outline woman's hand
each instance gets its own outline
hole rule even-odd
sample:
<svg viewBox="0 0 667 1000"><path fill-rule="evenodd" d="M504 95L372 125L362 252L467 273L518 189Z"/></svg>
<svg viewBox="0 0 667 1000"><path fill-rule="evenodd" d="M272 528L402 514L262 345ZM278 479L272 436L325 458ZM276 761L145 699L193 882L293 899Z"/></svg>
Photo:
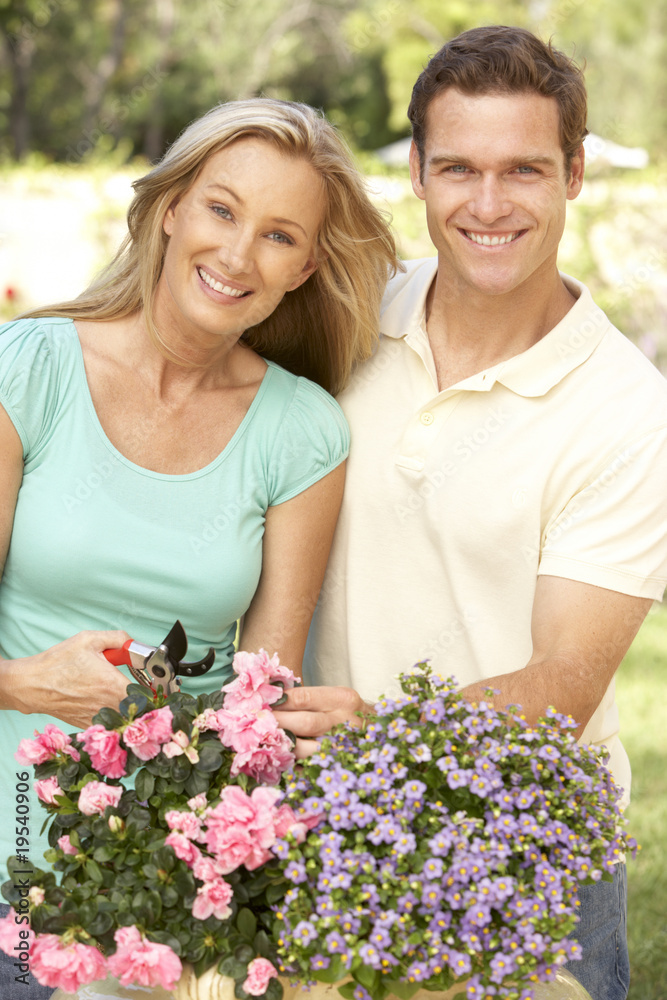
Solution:
<svg viewBox="0 0 667 1000"><path fill-rule="evenodd" d="M91 724L93 716L104 706L116 708L126 695L126 690L129 680L120 670L110 664L103 655L103 649L119 648L131 637L124 631L84 631L34 656L0 662L0 707L17 710L25 714L45 713L73 726L84 728Z"/></svg>

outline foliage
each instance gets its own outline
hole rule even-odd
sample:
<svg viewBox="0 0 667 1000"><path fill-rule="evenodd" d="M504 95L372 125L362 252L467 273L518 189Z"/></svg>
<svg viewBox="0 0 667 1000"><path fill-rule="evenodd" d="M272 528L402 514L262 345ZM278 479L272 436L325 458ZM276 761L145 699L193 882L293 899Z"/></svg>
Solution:
<svg viewBox="0 0 667 1000"><path fill-rule="evenodd" d="M564 940L576 927L576 889L581 882L609 878L614 862L635 842L622 833L623 822L617 800L620 795L595 748L576 745L573 721L551 710L532 727L518 711L498 714L488 702L473 706L457 694L455 680L441 681L423 663L401 678L402 697L382 700L360 730L341 726L293 776L283 800L291 806L323 813L327 818L300 843L274 845L292 887L276 908L275 934L286 969L331 983L349 975L352 980L339 991L348 1000L382 1000L391 992L407 1000L418 987L445 991L461 978L467 979L467 1000L493 995L524 1000L532 996L531 983L552 981L558 965L577 955L578 945Z"/></svg>
<svg viewBox="0 0 667 1000"><path fill-rule="evenodd" d="M625 145L645 144L655 156L667 153L667 108L660 98L667 45L667 10L664 5L612 0L479 0L474 5L460 0L303 0L201 0L196 4L171 0L0 0L0 136L0 156L19 158L39 149L51 158L75 164L95 152L110 153L124 140L126 157L142 154L155 160L186 124L219 101L260 94L304 101L323 108L359 148L374 149L408 133L406 111L413 83L429 57L450 37L473 26L496 23L525 26L586 61L592 129Z"/></svg>

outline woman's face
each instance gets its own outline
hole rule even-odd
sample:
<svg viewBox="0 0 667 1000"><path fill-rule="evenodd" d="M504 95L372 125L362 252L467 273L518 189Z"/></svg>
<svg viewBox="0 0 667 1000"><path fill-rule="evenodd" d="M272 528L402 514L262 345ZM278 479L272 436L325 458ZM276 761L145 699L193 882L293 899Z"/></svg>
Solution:
<svg viewBox="0 0 667 1000"><path fill-rule="evenodd" d="M267 141L246 137L210 156L191 188L169 208L163 221L163 230L170 237L156 294L155 318L162 333L171 330L180 337L195 338L202 347L214 347L222 335L237 339L245 330L271 315L285 294L302 284L316 268L316 241L326 205L322 178L307 161L284 154Z"/></svg>

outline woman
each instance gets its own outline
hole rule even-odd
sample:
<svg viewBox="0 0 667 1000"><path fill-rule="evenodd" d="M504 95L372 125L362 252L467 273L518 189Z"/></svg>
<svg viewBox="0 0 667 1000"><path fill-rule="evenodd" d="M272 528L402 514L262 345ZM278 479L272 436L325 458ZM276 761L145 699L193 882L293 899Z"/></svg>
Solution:
<svg viewBox="0 0 667 1000"><path fill-rule="evenodd" d="M190 640L189 660L216 648L217 662L211 674L183 686L194 693L222 685L229 675L237 620L242 618L241 649L277 651L282 661L298 672L312 610L320 587L342 491L349 432L331 396L372 348L381 289L395 262L393 238L377 210L371 205L348 153L331 126L307 106L261 99L221 105L188 127L155 168L135 184L127 238L108 270L77 300L37 311L0 329L0 567L0 697L5 809L14 801L14 753L19 741L54 719L83 728L102 705L116 705L124 696L128 678L105 660L102 650L120 646L130 636L148 645L159 645L176 618L181 618ZM0 862L17 850L13 821L0 824ZM35 842L41 819L34 803L29 854L38 865L44 848Z"/></svg>

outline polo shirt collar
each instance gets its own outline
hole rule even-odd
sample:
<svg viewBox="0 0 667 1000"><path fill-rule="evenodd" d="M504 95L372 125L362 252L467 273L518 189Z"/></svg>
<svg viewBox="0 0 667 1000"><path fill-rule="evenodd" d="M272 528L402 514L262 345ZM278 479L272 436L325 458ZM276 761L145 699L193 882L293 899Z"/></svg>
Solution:
<svg viewBox="0 0 667 1000"><path fill-rule="evenodd" d="M552 330L526 351L458 383L447 390L463 389L489 391L497 381L517 394L527 397L542 396L588 359L610 328L611 324L603 311L595 304L588 287L561 272L561 278L577 300L567 314ZM412 277L392 299L391 306L383 315L381 321L381 334L394 339L404 339L423 359L428 369L434 374L434 366L425 326L425 309L428 292L437 271L437 257L423 261Z"/></svg>

